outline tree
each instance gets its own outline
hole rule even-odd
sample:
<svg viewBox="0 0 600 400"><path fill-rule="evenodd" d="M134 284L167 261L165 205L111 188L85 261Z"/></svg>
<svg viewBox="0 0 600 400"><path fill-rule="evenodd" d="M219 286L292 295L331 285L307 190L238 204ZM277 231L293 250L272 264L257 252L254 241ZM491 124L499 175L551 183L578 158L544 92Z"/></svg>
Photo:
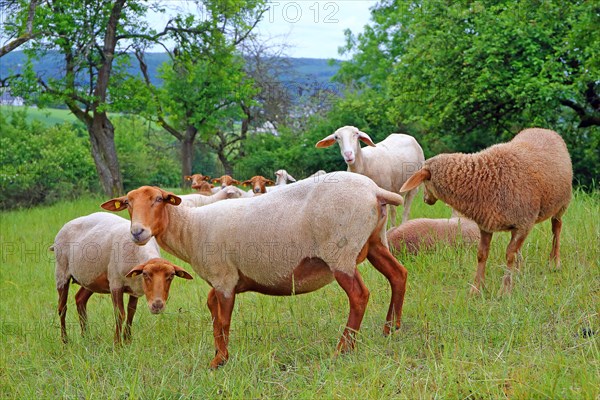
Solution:
<svg viewBox="0 0 600 400"><path fill-rule="evenodd" d="M253 94L251 81L247 79L243 69L244 63L237 51L237 46L249 38L254 28L261 18L265 10L261 1L245 1L223 2L206 2L205 9L204 34L196 39L181 35L175 38L177 48L170 53L171 61L161 69L160 76L163 82L162 88L152 84L144 58L144 49L140 48L135 52L143 73L145 89L137 92L148 101L134 100L139 104L147 104L143 108L143 115L147 118L155 121L181 143L182 185L188 184L182 177L192 174L194 144L199 134L205 143L217 150L219 158L230 172L231 167L226 161L225 148L244 139L246 132L233 137L229 134L235 130L226 130L221 127L224 121L235 117L239 119L239 104L248 104ZM182 32L189 28L189 18L181 17L174 21Z"/></svg>
<svg viewBox="0 0 600 400"><path fill-rule="evenodd" d="M507 138L525 127L544 126L565 133L576 129L589 147L596 143L600 121L600 39L596 33L600 27L600 13L597 6L588 1L548 1L526 0L459 2L444 0L422 2L382 1L373 10L373 23L359 36L347 32L347 45L342 51L354 55L350 61L343 64L338 79L356 84L360 90L381 92L378 96L386 106L383 112L392 122L409 124L420 136L430 154L442 151L473 151Z"/></svg>

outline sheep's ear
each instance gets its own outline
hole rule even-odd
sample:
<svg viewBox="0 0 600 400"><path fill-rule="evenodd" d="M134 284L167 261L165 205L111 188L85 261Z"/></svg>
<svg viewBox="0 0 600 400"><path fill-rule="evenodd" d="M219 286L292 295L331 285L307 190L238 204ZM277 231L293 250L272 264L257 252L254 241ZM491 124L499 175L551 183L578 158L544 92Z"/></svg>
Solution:
<svg viewBox="0 0 600 400"><path fill-rule="evenodd" d="M184 180L189 181L193 180L192 179L192 177L190 176L184 176Z"/></svg>
<svg viewBox="0 0 600 400"><path fill-rule="evenodd" d="M239 185L241 184L238 180L234 179L232 181L232 185Z"/></svg>
<svg viewBox="0 0 600 400"><path fill-rule="evenodd" d="M289 174L288 175L288 180L293 181L291 182L296 182L296 179L294 177Z"/></svg>
<svg viewBox="0 0 600 400"><path fill-rule="evenodd" d="M334 134L332 134L328 136L316 143L315 147L320 148L328 147L336 143L336 141L334 137Z"/></svg>
<svg viewBox="0 0 600 400"><path fill-rule="evenodd" d="M141 274L142 273L145 266L145 264L142 264L138 265L129 271L126 275L126 277L131 278Z"/></svg>
<svg viewBox="0 0 600 400"><path fill-rule="evenodd" d="M241 185L246 186L250 185L253 183L249 180L246 180L242 182Z"/></svg>
<svg viewBox="0 0 600 400"><path fill-rule="evenodd" d="M269 179L266 179L265 182L267 185L274 185L275 183L275 182Z"/></svg>
<svg viewBox="0 0 600 400"><path fill-rule="evenodd" d="M422 168L410 177L403 185L400 190L400 193L406 192L411 190L419 186L422 182L431 178L431 174L428 169Z"/></svg>
<svg viewBox="0 0 600 400"><path fill-rule="evenodd" d="M181 204L182 200L181 198L170 192L167 192L161 189L161 190L163 197L163 201L168 203L169 204L177 206L177 205Z"/></svg>
<svg viewBox="0 0 600 400"><path fill-rule="evenodd" d="M209 176L203 176L203 180L209 182L211 181L211 177Z"/></svg>
<svg viewBox="0 0 600 400"><path fill-rule="evenodd" d="M194 278L187 272L187 271L180 267L175 265L173 265L175 272L178 277L190 280Z"/></svg>
<svg viewBox="0 0 600 400"><path fill-rule="evenodd" d="M122 197L113 199L107 201L102 204L101 205L102 208L109 211L121 211L127 208L127 201L126 203L127 197L125 196Z"/></svg>
<svg viewBox="0 0 600 400"><path fill-rule="evenodd" d="M369 135L361 131L359 131L359 140L360 140L366 144L373 147L377 147L376 146L369 136Z"/></svg>
<svg viewBox="0 0 600 400"><path fill-rule="evenodd" d="M219 181L219 179L217 178L215 178L210 181L213 183L218 183Z"/></svg>

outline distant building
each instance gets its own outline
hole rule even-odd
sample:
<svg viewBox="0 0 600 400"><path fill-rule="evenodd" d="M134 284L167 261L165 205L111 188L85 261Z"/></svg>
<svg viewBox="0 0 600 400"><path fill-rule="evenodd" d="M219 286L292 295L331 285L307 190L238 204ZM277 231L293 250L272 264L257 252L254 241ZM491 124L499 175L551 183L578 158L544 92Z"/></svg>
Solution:
<svg viewBox="0 0 600 400"><path fill-rule="evenodd" d="M13 97L10 92L10 88L0 88L0 105L15 106L24 106L24 102L23 98L19 97Z"/></svg>

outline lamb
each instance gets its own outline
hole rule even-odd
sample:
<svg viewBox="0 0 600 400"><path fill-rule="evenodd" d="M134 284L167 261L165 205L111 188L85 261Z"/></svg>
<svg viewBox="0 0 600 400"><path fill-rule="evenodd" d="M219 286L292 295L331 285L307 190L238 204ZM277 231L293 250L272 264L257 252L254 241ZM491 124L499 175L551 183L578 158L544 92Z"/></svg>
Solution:
<svg viewBox="0 0 600 400"><path fill-rule="evenodd" d="M242 197L244 192L238 188L234 186L225 186L224 188L211 195L193 194L181 195L179 196L182 200L181 206L195 207L203 206L219 201L229 199Z"/></svg>
<svg viewBox="0 0 600 400"><path fill-rule="evenodd" d="M275 182L262 176L258 175L252 177L252 178L241 183L246 186L251 184L252 188L251 192L255 195L263 194L267 192L266 185L274 185Z"/></svg>
<svg viewBox="0 0 600 400"><path fill-rule="evenodd" d="M275 184L276 186L285 185L289 182L296 182L296 179L284 169L280 169L275 172L276 178Z"/></svg>
<svg viewBox="0 0 600 400"><path fill-rule="evenodd" d="M343 126L330 135L321 140L315 146L319 148L328 147L337 142L340 147L341 153L348 167L348 171L358 173L369 177L378 185L387 190L399 193L402 186L409 177L420 168L424 160L423 150L417 141L411 136L403 134L392 134L376 145L367 134L352 126ZM409 219L411 204L419 188L415 188L405 194L402 224ZM396 209L391 206L390 217L392 226L396 226ZM369 147L361 149L359 140L374 148Z"/></svg>
<svg viewBox="0 0 600 400"><path fill-rule="evenodd" d="M229 186L236 185L240 185L241 183L229 175L223 175L219 178L212 179L212 184L220 183L222 189L223 188Z"/></svg>
<svg viewBox="0 0 600 400"><path fill-rule="evenodd" d="M392 294L384 328L384 335L399 328L406 283L407 271L388 250L385 234L386 204L398 205L402 204L402 196L379 188L370 178L357 174L339 172L326 175L317 184L311 179L301 180L268 195L244 199L234 199L197 208L175 207L181 203L180 197L156 187L145 186L129 192L126 196L107 201L102 206L105 210L116 211L128 209L131 217L131 235L134 242L143 245L154 236L162 248L192 265L195 271L212 286L208 296L208 306L212 316L216 354L210 364L210 368L217 368L228 360L228 343L231 317L236 294L251 291L273 295L290 295L312 292L336 280L346 293L350 304L350 312L346 327L338 344L336 354L349 351L355 347L355 335L359 330L370 294L356 266L366 259L389 280Z"/></svg>
<svg viewBox="0 0 600 400"><path fill-rule="evenodd" d="M507 269L503 279L502 293L509 293L512 288L512 276L516 255L535 224L551 218L553 238L550 260L560 266L559 243L563 215L569 204L572 194L572 166L567 148L562 138L556 132L546 129L532 128L523 130L509 142L495 145L474 154L441 154L427 160L421 169L404 184L401 191L409 191L424 182L424 201L428 204L433 204L439 199L477 223L481 236L477 255L478 263L474 283L471 289L472 294L479 293L484 281L485 267L493 232L511 231L511 238L506 251Z"/></svg>
<svg viewBox="0 0 600 400"><path fill-rule="evenodd" d="M387 237L390 247L398 251L405 249L410 254L415 255L422 251L431 250L437 243L443 243L453 246L459 243L469 245L477 242L480 238L479 228L475 222L466 218L457 216L453 216L449 219L444 219L420 218L410 220L397 227L390 229L387 233Z"/></svg>
<svg viewBox="0 0 600 400"><path fill-rule="evenodd" d="M75 297L82 334L85 334L87 322L87 302L93 293L110 293L116 317L115 344L120 344L122 330L124 341L129 342L131 338L131 327L139 297L145 294L150 312L156 315L164 310L172 280L176 276L186 279L192 279L191 275L183 269L161 258L159 248L155 240L150 240L143 246L137 246L130 240L129 221L113 214L102 212L74 219L65 224L58 233L50 250L54 251L56 256L55 280L59 298L58 309L61 325L61 337L64 343L68 341L65 322L69 287L72 280L81 286ZM122 329L125 312L123 298L124 293L129 293L126 326Z"/></svg>

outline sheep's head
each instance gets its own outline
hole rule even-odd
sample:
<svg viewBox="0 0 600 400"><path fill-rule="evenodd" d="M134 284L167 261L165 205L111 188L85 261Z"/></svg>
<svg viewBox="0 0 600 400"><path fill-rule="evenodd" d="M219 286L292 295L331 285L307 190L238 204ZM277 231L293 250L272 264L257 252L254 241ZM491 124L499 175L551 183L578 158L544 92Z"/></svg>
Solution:
<svg viewBox="0 0 600 400"><path fill-rule="evenodd" d="M416 188L422 183L424 188L424 202L430 205L436 204L438 197L435 193L435 189L431 183L431 174L430 170L425 167L423 167L409 178L403 185L400 190L400 194L401 193L407 192Z"/></svg>
<svg viewBox="0 0 600 400"><path fill-rule="evenodd" d="M192 182L191 185L192 188L197 190L201 188L203 184L210 181L211 180L210 176L206 176L202 174L194 174L190 176L185 176L184 179Z"/></svg>
<svg viewBox="0 0 600 400"><path fill-rule="evenodd" d="M154 314L160 313L164 311L170 288L173 278L177 276L188 280L193 278L189 273L179 266L175 265L164 259L160 258L153 258L135 267L127 273L126 277L131 278L142 274L142 285L150 312Z"/></svg>
<svg viewBox="0 0 600 400"><path fill-rule="evenodd" d="M219 178L212 179L212 183L220 183L222 188L229 186L235 185L239 185L241 183L240 182L236 180L229 175L224 175Z"/></svg>
<svg viewBox="0 0 600 400"><path fill-rule="evenodd" d="M222 189L222 190L225 194L226 199L240 198L242 195L243 191L233 186L227 186Z"/></svg>
<svg viewBox="0 0 600 400"><path fill-rule="evenodd" d="M356 155L360 146L359 140L370 146L375 146L375 145L369 136L354 126L345 126L338 129L332 134L319 141L316 145L317 148L328 147L337 142L340 147L341 154L348 165L353 165L356 159Z"/></svg>
<svg viewBox="0 0 600 400"><path fill-rule="evenodd" d="M242 181L242 185L246 186L250 185L252 186L252 190L254 194L262 194L266 193L266 185L273 185L275 182L262 176L255 176L250 179L243 182Z"/></svg>
<svg viewBox="0 0 600 400"><path fill-rule="evenodd" d="M133 242L139 245L143 245L147 243L151 237L160 235L166 228L168 224L168 217L165 207L176 206L181 203L181 198L169 192L167 192L157 187L143 186L139 188L131 191L125 196L109 200L100 206L109 211L120 211L127 209L131 218L131 225L130 230Z"/></svg>
<svg viewBox="0 0 600 400"><path fill-rule="evenodd" d="M296 182L296 179L292 176L285 170L284 169L280 169L275 172L276 178L275 185L285 185L288 181L292 182Z"/></svg>

